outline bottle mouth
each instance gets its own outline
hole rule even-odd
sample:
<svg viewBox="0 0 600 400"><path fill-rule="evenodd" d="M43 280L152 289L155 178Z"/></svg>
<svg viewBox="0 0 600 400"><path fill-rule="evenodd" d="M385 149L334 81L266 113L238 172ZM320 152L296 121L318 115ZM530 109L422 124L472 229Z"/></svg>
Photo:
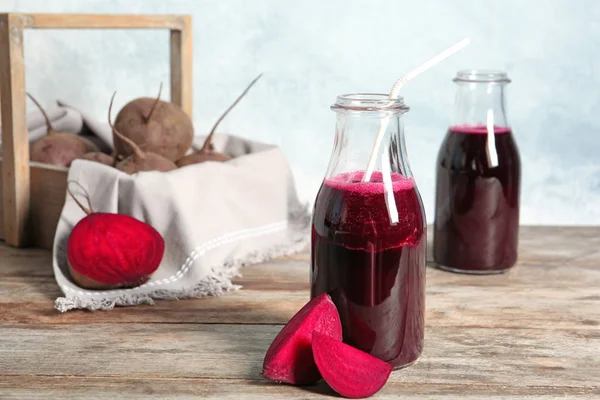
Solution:
<svg viewBox="0 0 600 400"><path fill-rule="evenodd" d="M462 70L458 71L453 81L456 82L466 82L468 83L472 82L495 83L510 83L511 81L508 77L507 73L503 71L499 70L478 70L475 69L471 70Z"/></svg>
<svg viewBox="0 0 600 400"><path fill-rule="evenodd" d="M403 97L399 97L395 99L390 99L388 94L372 93L358 93L354 94L345 94L337 96L336 103L330 108L334 111L352 111L367 112L371 111L398 112L405 112L409 110L409 107L405 105Z"/></svg>

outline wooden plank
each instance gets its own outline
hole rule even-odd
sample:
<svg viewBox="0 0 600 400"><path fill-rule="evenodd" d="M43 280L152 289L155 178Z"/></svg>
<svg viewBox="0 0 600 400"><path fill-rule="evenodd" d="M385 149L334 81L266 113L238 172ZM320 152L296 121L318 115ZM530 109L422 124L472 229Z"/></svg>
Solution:
<svg viewBox="0 0 600 400"><path fill-rule="evenodd" d="M0 376L27 375L101 376L137 378L208 378L260 380L263 357L267 348L281 327L276 325L111 324L93 325L39 325L3 324L0 328ZM598 389L597 374L600 369L600 332L528 329L448 328L437 327L426 331L425 349L422 357L414 366L392 374L390 381L418 384L506 385L516 388L547 386L553 387Z"/></svg>
<svg viewBox="0 0 600 400"><path fill-rule="evenodd" d="M491 285L443 283L447 273L429 268L427 272L426 309L426 327L478 327L522 329L536 328L553 329L600 329L600 270L574 267L553 268L546 276L547 267L528 266L518 269L526 272L532 281L513 280L509 278ZM297 290L289 283L287 289L281 290L270 289L271 283L262 284L249 281L244 289L217 297L176 301L157 301L155 305L118 308L109 312L99 312L73 311L62 314L53 309L53 299L62 295L53 277L17 277L5 276L0 282L0 322L60 324L137 323L216 323L239 324L284 324L305 304L310 295L305 283L296 282ZM256 271L267 271L261 266L247 268ZM553 287L544 284L555 281ZM500 277L495 276L494 280L501 281Z"/></svg>
<svg viewBox="0 0 600 400"><path fill-rule="evenodd" d="M41 13L37 14L19 13L13 13L11 15L22 20L24 28L47 29L174 29L179 30L185 28L185 19L188 16L178 15L130 15L108 14L87 14Z"/></svg>
<svg viewBox="0 0 600 400"><path fill-rule="evenodd" d="M0 242L0 282L5 277L17 277L46 276L52 276L52 255L50 251L43 249L30 248L26 249L12 247Z"/></svg>
<svg viewBox="0 0 600 400"><path fill-rule="evenodd" d="M236 324L264 324L285 323L308 299L308 292L282 292L244 291L233 292L219 297L209 297L202 299L192 299L177 301L157 301L155 306L139 305L141 306L120 308L107 312L96 312L76 311L65 313L60 313L53 309L54 298L62 295L57 287L53 292L45 292L43 288L56 286L48 281L41 283L39 279L28 287L29 293L24 297L23 286L15 283L12 279L7 278L1 283L0 296L0 323L82 324L121 323L143 322L148 323L213 323ZM20 301L19 296L34 300L32 301Z"/></svg>
<svg viewBox="0 0 600 400"><path fill-rule="evenodd" d="M190 16L182 17L184 24L182 28L178 30L171 30L170 35L170 59L171 101L180 106L187 113L190 118L193 118L193 111L192 107L193 97L193 43L192 20Z"/></svg>
<svg viewBox="0 0 600 400"><path fill-rule="evenodd" d="M74 312L59 314L52 309L52 301L59 293L49 266L50 255L47 251L18 249L0 246L0 398L7 398L166 398L176 396L180 398L315 398L333 394L324 384L305 389L267 383L260 376L262 358L269 344L284 323L308 298L308 255L304 253L263 264L246 267L239 281L245 289L215 298L180 301L160 301L157 305L122 308L106 312ZM600 252L597 245L600 228L523 228L521 245L525 250L518 266L508 274L482 277L448 273L431 268L427 269L427 302L425 351L420 361L413 367L393 373L390 381L377 398L394 398L401 395L418 399L492 398L503 399L546 399L551 398L592 399L600 396L597 372L600 368ZM542 243L550 243L553 249L546 249Z"/></svg>
<svg viewBox="0 0 600 400"><path fill-rule="evenodd" d="M507 274L495 276L475 276L440 272L429 279L436 279L439 284L475 285L514 284L530 285L530 283L552 287L575 285L587 286L590 276L582 277L573 275L570 270L561 267L585 267L600 270L600 245L596 247L595 238L600 238L600 228L555 228L552 234L541 234L535 227L523 227L523 242L519 249L523 254L517 266ZM244 276L239 282L244 285L253 284L260 284L262 288L278 290L291 288L298 289L308 287L308 264L310 260L309 250L256 266L245 267L242 271ZM31 249L13 249L0 243L0 278L7 270L10 275L18 275L22 264L24 269L22 276L29 276L31 270L36 269L38 274L52 275L51 265L51 254L47 253L46 262L28 260L28 255L33 254L40 258L43 251ZM549 261L550 255L542 247L544 241L565 243L560 255L556 255L556 259ZM42 174L38 177L31 177L40 180L46 175ZM523 266L533 266L537 269L527 269ZM542 249L530 250L538 246ZM578 235L584 239L577 239Z"/></svg>
<svg viewBox="0 0 600 400"><path fill-rule="evenodd" d="M534 263L551 265L572 264L578 264L578 260L600 250L600 229L597 227L557 227L546 226L542 227L522 227L519 242L519 260L521 264ZM600 262L596 265L600 266Z"/></svg>
<svg viewBox="0 0 600 400"><path fill-rule="evenodd" d="M545 264L549 266L583 266L600 267L600 237L600 227L548 227L522 226L519 250L520 255L519 260L519 265L528 265L533 264L538 265ZM28 253L19 253L23 251L33 251L30 249L25 249L0 257L0 277L3 272L3 266L14 266ZM40 168L33 168L31 174L31 180L43 182L47 175L46 171L37 172L43 168L48 169L61 168L49 166L40 166ZM308 250L300 253L280 258L280 260L310 261L310 255ZM467 275L454 274L446 275L453 281L463 282ZM431 250L431 229L429 229L429 250ZM40 271L48 270L44 264L40 263ZM7 247L0 244L0 254ZM271 282L277 287L277 280ZM30 163L36 166L40 163ZM0 239L2 230L0 225ZM10 257L17 257L16 261ZM61 188L56 192L62 192ZM545 246L546 242L550 246ZM429 261L433 260L429 256Z"/></svg>
<svg viewBox="0 0 600 400"><path fill-rule="evenodd" d="M543 265L548 263L549 254L544 254L544 248L531 250L536 247L542 247L545 241L561 242L565 243L562 257L558 257L550 262L550 266L565 264L576 266L592 266L596 265L600 268L600 253L597 249L595 239L600 237L600 228L596 227L579 228L561 227L555 227L552 231L542 235L540 228L524 226L520 248L520 252L524 254L519 260L519 265ZM3 256L0 260L0 266L4 265L8 266L16 263L27 256L33 249L14 249L0 243L0 252ZM310 261L310 254L308 248L303 251L292 255L281 257L264 265L276 265L280 262L295 262L304 265ZM461 279L470 279L468 275L454 274L446 274ZM276 279L281 279L280 274L286 274L286 271L275 271ZM42 175L36 179L41 179L46 175ZM60 168L47 166L45 168ZM474 278L481 281L481 277ZM30 163L34 166L39 163ZM268 271L259 271L260 274ZM2 274L2 269L0 269L0 277ZM431 248L431 242L427 245ZM257 279L262 278L258 275Z"/></svg>
<svg viewBox="0 0 600 400"><path fill-rule="evenodd" d="M520 226L518 260L520 265L531 264L562 265L568 264L576 266L579 258L584 257L600 249L600 227L582 226L578 227L570 226ZM427 258L428 262L433 262L433 227L428 226L428 239Z"/></svg>
<svg viewBox="0 0 600 400"><path fill-rule="evenodd" d="M65 201L66 193L68 170L67 168L41 164L32 162L30 170L31 176L31 199L30 230L32 239L36 246L45 249L51 250L53 246L56 229Z"/></svg>
<svg viewBox="0 0 600 400"><path fill-rule="evenodd" d="M521 226L519 238L519 264L574 265L591 265L588 263L578 261L583 258L592 256L600 250L600 227L588 226ZM428 236L427 261L433 263L433 229L430 225L427 230ZM287 257L290 259L310 261L309 253L305 252Z"/></svg>
<svg viewBox="0 0 600 400"><path fill-rule="evenodd" d="M2 126L3 166L3 178L2 182L3 200L2 208L4 226L3 235L6 242L14 246L21 246L26 244L27 234L26 230L28 221L30 206L29 149L27 125L26 126L25 75L23 44L23 27L21 19L9 14L0 14L0 87Z"/></svg>
<svg viewBox="0 0 600 400"><path fill-rule="evenodd" d="M308 270L307 253L244 268L243 277L235 280L243 286L242 291L229 293L219 298L194 299L181 301L157 301L156 305L116 309L106 313L72 312L60 315L52 308L53 300L62 294L53 278L50 253L39 250L24 250L0 246L0 321L31 323L174 323L185 322L208 323L285 323L308 299ZM549 329L594 329L600 320L598 313L600 297L600 253L595 253L571 260L575 265L519 265L508 274L489 276L477 276L454 274L429 268L427 272L427 326L482 326L512 328L542 327ZM578 229L561 228L549 238L571 237ZM576 253L586 249L574 241L572 248ZM527 235L536 236L536 229L527 229ZM599 230L590 228L582 232L592 232Z"/></svg>
<svg viewBox="0 0 600 400"><path fill-rule="evenodd" d="M575 259L571 260L570 262L574 263L579 266L587 266L591 268L600 268L600 251L594 251L584 255L579 256Z"/></svg>
<svg viewBox="0 0 600 400"><path fill-rule="evenodd" d="M340 398L323 382L313 386L299 387L272 384L268 382L239 379L204 379L200 378L180 379L136 379L101 377L97 378L52 376L6 376L0 383L0 397L7 400L16 399L45 399L57 398L65 400L84 399L112 400L117 399L156 399L175 398L182 400L203 398L210 399L236 400L261 398L290 400ZM418 400L446 398L472 400L490 399L519 400L564 399L566 395L570 400L597 399L600 395L600 388L569 388L549 386L541 386L526 388L501 385L466 385L459 382L451 384L417 384L397 382L390 382L372 399L391 399L408 398Z"/></svg>

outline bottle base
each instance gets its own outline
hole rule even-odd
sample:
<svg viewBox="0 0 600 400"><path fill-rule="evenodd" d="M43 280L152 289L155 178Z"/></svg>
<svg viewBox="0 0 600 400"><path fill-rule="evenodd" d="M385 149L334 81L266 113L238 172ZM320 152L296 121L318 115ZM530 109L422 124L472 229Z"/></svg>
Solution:
<svg viewBox="0 0 600 400"><path fill-rule="evenodd" d="M400 370L413 366L420 358L420 356L414 360L406 364L401 365L393 367L393 371L397 371Z"/></svg>
<svg viewBox="0 0 600 400"><path fill-rule="evenodd" d="M439 269L444 271L463 274L478 275L496 275L505 273L509 271L513 266L502 269L496 270L483 270L465 269L450 267L438 264L434 264L435 267Z"/></svg>

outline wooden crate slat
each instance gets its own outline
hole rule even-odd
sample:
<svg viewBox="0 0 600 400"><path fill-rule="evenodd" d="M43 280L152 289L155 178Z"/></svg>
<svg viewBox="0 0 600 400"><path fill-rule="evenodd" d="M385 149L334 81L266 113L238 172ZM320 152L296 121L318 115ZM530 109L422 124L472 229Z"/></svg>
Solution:
<svg viewBox="0 0 600 400"><path fill-rule="evenodd" d="M31 211L29 223L29 231L31 234L32 241L37 247L52 250L54 242L55 231L64 205L66 194L68 169L63 167L49 166L31 162Z"/></svg>
<svg viewBox="0 0 600 400"><path fill-rule="evenodd" d="M192 93L193 89L192 74L193 61L192 46L192 25L191 17L185 17L186 29L179 31L175 30L171 30L170 35L170 66L171 88L171 101L177 104L191 117L192 115Z"/></svg>
<svg viewBox="0 0 600 400"><path fill-rule="evenodd" d="M183 30L186 24L185 20L188 16L174 15L120 15L116 14L112 15L100 14L37 14L17 13L19 14L11 14L23 20L24 28L45 29L162 29Z"/></svg>
<svg viewBox="0 0 600 400"><path fill-rule="evenodd" d="M23 29L21 19L9 14L2 14L0 18L0 95L1 99L3 164L3 201L2 206L4 229L3 236L8 244L17 246L25 243L27 234L26 229L30 209L29 166L29 149L26 116L24 52L23 47Z"/></svg>

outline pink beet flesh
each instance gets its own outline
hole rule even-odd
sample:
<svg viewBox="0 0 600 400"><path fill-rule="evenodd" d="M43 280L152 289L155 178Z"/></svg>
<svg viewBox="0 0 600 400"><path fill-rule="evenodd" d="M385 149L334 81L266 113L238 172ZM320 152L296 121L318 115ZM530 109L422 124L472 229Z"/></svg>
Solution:
<svg viewBox="0 0 600 400"><path fill-rule="evenodd" d="M325 336L341 341L342 335L342 330L340 318L336 308L330 297L325 292L309 302L299 311L292 318L284 327L276 337L266 353L263 364L263 376L273 381L299 385L306 385L315 383L320 380L321 376L313 358L311 346L313 330L319 332Z"/></svg>
<svg viewBox="0 0 600 400"><path fill-rule="evenodd" d="M313 332L312 348L315 362L322 376L329 386L339 394L348 398L362 398L370 396L376 393L385 385L393 369L392 365L333 338L332 338L317 331Z"/></svg>

